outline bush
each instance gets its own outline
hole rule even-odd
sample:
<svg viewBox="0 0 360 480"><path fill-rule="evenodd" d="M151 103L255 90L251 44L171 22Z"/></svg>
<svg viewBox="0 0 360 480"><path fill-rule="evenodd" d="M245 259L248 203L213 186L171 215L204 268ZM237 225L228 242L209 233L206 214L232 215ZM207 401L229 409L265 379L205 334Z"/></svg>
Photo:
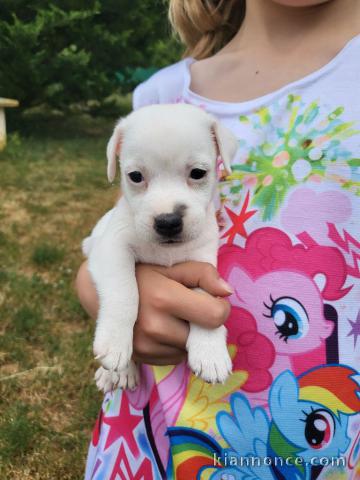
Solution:
<svg viewBox="0 0 360 480"><path fill-rule="evenodd" d="M90 100L101 102L119 88L119 77L123 79L120 86L123 94L134 87L134 72L138 69L158 68L175 60L179 54L179 48L170 37L166 19L166 6L162 0L60 0L55 2L51 0L2 0L0 4L0 96L18 98L24 108L45 104L61 110L66 110L68 106L75 103L85 105Z"/></svg>

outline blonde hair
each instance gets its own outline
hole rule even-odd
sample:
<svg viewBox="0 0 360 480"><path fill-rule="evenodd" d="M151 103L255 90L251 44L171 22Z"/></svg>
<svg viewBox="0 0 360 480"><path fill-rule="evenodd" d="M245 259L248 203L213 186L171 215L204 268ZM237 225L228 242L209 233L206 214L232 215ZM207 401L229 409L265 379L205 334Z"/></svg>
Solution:
<svg viewBox="0 0 360 480"><path fill-rule="evenodd" d="M202 59L213 55L229 42L238 31L245 16L245 0L170 0L169 5L169 18L174 30L179 36L181 40L186 46L185 56L191 56L197 59Z"/></svg>

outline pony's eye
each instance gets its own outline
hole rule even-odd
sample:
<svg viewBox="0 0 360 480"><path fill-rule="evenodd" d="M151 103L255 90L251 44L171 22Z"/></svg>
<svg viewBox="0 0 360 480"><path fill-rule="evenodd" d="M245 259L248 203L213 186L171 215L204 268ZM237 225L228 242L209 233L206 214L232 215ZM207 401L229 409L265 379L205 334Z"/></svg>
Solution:
<svg viewBox="0 0 360 480"><path fill-rule="evenodd" d="M195 168L191 170L190 174L190 178L195 180L199 180L206 176L207 172L206 170L198 168Z"/></svg>
<svg viewBox="0 0 360 480"><path fill-rule="evenodd" d="M310 413L306 414L305 425L305 437L310 447L314 449L322 449L328 446L332 440L334 436L335 431L335 427L334 420L331 414L327 410L319 409L318 410L314 410Z"/></svg>
<svg viewBox="0 0 360 480"><path fill-rule="evenodd" d="M290 339L298 339L304 337L307 333L309 329L309 322L307 312L300 302L290 297L282 297L275 300L271 297L270 298L273 305L269 306L264 303L265 307L269 309L269 314L264 314L264 316L273 319L276 329L276 334L286 342Z"/></svg>
<svg viewBox="0 0 360 480"><path fill-rule="evenodd" d="M128 176L133 183L141 183L144 179L144 178L141 172L137 171L133 171L128 174Z"/></svg>

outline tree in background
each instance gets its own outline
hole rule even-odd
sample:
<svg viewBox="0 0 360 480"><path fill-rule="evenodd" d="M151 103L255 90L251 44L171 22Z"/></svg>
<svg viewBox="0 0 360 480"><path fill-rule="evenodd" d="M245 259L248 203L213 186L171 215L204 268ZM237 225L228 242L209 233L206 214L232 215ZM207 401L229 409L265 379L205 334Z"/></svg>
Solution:
<svg viewBox="0 0 360 480"><path fill-rule="evenodd" d="M30 2L25 0L0 0L0 96L17 98L25 108L44 104L63 110L74 103L86 105L89 100L102 101L117 90L126 93L134 87L136 82L153 69L159 68L178 59L180 55L179 45L171 37L166 17L166 6L163 0L36 0Z"/></svg>

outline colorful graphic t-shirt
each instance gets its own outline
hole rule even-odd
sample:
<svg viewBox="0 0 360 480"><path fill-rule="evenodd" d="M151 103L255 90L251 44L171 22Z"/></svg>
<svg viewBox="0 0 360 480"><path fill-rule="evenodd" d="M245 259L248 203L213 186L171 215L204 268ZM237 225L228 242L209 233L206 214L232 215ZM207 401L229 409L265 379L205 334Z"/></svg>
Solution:
<svg viewBox="0 0 360 480"><path fill-rule="evenodd" d="M134 92L134 107L155 103L190 102L214 114L239 137L239 149L232 166L232 173L220 181L218 209L220 230L219 268L221 275L236 289L231 297L232 311L227 323L229 348L233 362L233 374L224 385L209 385L191 374L185 363L172 367L143 366L141 386L134 392L115 391L106 395L91 442L85 479L253 480L360 479L360 70L360 39L358 35L329 64L302 79L258 99L237 104L208 100L191 92L189 66L195 60L187 59L159 72Z"/></svg>

